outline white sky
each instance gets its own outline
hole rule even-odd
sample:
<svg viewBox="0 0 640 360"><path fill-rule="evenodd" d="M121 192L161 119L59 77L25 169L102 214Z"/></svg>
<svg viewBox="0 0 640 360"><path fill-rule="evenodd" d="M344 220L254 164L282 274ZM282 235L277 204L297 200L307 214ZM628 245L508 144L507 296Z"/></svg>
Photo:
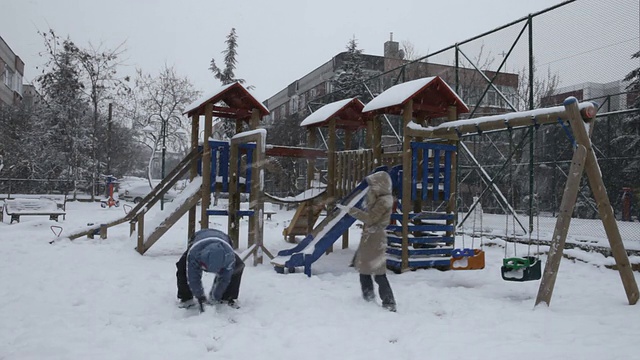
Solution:
<svg viewBox="0 0 640 360"><path fill-rule="evenodd" d="M80 46L103 44L111 49L126 41L126 72L133 74L135 66L155 74L165 63L175 65L180 75L189 77L198 90L206 92L220 85L208 69L212 57L221 65L224 41L231 28L235 26L239 39L239 61L236 76L246 79L248 84L255 86L255 93L259 100L264 100L344 50L349 39L355 36L365 53L382 56L384 43L393 31L395 41L411 41L421 56L556 4L560 0L487 0L483 1L453 0L440 2L419 0L375 1L363 6L362 2L327 0L322 2L302 0L294 1L263 1L249 0L236 2L144 0L112 0L108 2L93 0L0 0L0 35L26 63L25 80L29 83L37 74L35 67L45 62L37 54L43 50L43 42L37 32L53 28L59 35L68 36Z"/></svg>

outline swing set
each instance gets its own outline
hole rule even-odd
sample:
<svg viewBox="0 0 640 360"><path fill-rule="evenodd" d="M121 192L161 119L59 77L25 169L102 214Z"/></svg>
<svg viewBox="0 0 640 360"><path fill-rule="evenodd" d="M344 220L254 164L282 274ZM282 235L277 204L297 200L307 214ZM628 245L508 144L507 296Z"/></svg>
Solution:
<svg viewBox="0 0 640 360"><path fill-rule="evenodd" d="M406 135L434 139L458 140L458 149L467 150L467 156L471 157L478 166L478 170L487 186L457 228L459 228L471 214L484 195L491 189L506 213L512 215L514 238L516 221L528 236L529 249L527 256L517 257L514 249L514 256L509 257L507 248L501 269L502 278L507 281L528 281L541 279L536 305L542 302L549 304L563 251L583 172L585 172L599 209L598 210L630 305L637 303L640 294L619 231L590 139L597 110L593 103L586 102L580 103L571 96L561 106L478 118L450 121L432 127L406 126ZM469 151L460 139L465 136L505 130L527 129L527 133L545 124L559 123L564 126L568 122L574 135L569 137L575 150L552 239L548 257L543 272L541 262L537 255L539 251L532 255L531 250L533 226L533 213L530 212L529 231L525 231L516 214L494 183L505 175L501 172L510 164L515 150L512 139L510 145L511 154L494 179L490 177ZM451 262L451 269L458 270L479 269L483 267L484 255L482 249L465 248L463 239L463 247L454 249ZM533 184L530 183L530 209L533 199ZM478 257L478 266L471 266L473 257ZM505 235L508 231L508 217Z"/></svg>

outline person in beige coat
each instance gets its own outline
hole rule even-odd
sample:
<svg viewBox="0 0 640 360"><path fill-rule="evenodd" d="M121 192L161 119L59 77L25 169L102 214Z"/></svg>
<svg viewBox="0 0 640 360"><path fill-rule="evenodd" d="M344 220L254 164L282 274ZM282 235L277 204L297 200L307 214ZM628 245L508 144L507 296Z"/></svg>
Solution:
<svg viewBox="0 0 640 360"><path fill-rule="evenodd" d="M368 184L368 191L366 197L365 209L349 208L338 206L350 215L364 223L360 244L356 252L354 265L360 274L360 280L363 298L367 301L373 301L375 297L373 279L378 285L383 307L391 311L396 312L396 305L393 293L386 275L386 255L387 239L385 229L389 223L394 201L392 193L392 182L388 172L380 171L365 177Z"/></svg>

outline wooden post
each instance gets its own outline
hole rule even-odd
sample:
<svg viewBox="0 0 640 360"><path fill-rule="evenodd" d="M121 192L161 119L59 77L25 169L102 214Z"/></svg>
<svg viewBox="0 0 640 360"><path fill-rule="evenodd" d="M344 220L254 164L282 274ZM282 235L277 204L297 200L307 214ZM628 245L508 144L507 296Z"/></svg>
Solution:
<svg viewBox="0 0 640 360"><path fill-rule="evenodd" d="M142 212L138 215L137 219L138 227L137 241L137 245L136 250L142 255L146 251L144 247L144 212Z"/></svg>
<svg viewBox="0 0 640 360"><path fill-rule="evenodd" d="M536 300L535 305L543 302L549 305L553 291L568 232L582 177L584 168L587 149L582 145L578 145L575 149L568 175L556 223L553 234L552 240Z"/></svg>
<svg viewBox="0 0 640 360"><path fill-rule="evenodd" d="M591 140L578 106L577 100L573 97L566 99L564 105L578 147L575 152L571 170L580 169L580 159L585 158L583 167L586 172L590 187L597 203L599 215L602 221L630 305L636 304L639 296L638 288L620 235L603 181L595 153L591 145ZM560 212L554 233L553 241L536 301L536 305L543 302L549 305L551 298L559 264L561 258L571 216L579 188L579 181L583 171L577 173L570 173L563 197ZM584 147L584 157L580 148Z"/></svg>
<svg viewBox="0 0 640 360"><path fill-rule="evenodd" d="M412 119L413 101L411 98L404 106L403 113L403 151L402 162L403 166L402 187L402 204L403 208L402 217L402 260L401 271L408 269L409 265L408 258L409 212L411 201L411 163L412 159L411 152L411 136L406 135L406 130Z"/></svg>
<svg viewBox="0 0 640 360"><path fill-rule="evenodd" d="M107 239L107 228L106 224L101 224L100 227L100 238L103 239Z"/></svg>
<svg viewBox="0 0 640 360"><path fill-rule="evenodd" d="M211 191L211 150L209 142L209 138L212 133L213 109L213 104L205 104L205 119L203 141L202 170L201 204L201 213L200 228L205 229L209 228L209 221L207 211L210 205Z"/></svg>
<svg viewBox="0 0 640 360"><path fill-rule="evenodd" d="M453 225L454 230L457 223L457 208L456 204L457 196L457 150L458 140L452 140L448 143L456 146L456 154L452 154L451 158L450 181L450 197L446 207L447 214L454 214L453 220L446 220L447 225ZM448 106L448 121L453 121L457 119L457 106ZM455 236L455 230L447 233L446 232L446 236ZM434 191L439 191L439 190L434 188Z"/></svg>
<svg viewBox="0 0 640 360"><path fill-rule="evenodd" d="M316 161L314 157L307 158L307 182L306 187L307 189L311 188L314 178ZM307 146L311 148L315 148L316 140L316 132L317 128L313 127L307 127Z"/></svg>
<svg viewBox="0 0 640 360"><path fill-rule="evenodd" d="M243 122L245 121L238 119L235 122L235 134L233 135L236 135L242 132L243 132L244 125Z"/></svg>
<svg viewBox="0 0 640 360"><path fill-rule="evenodd" d="M250 209L254 211L254 215L250 218L249 239L249 246L256 243L257 249L254 259L254 266L263 262L262 250L263 246L263 220L264 206L262 194L263 186L261 182L263 178L263 165L265 156L264 151L263 137L259 133L256 137L256 148L253 155L251 187L250 200Z"/></svg>
<svg viewBox="0 0 640 360"><path fill-rule="evenodd" d="M260 120L260 113L258 109L252 109L251 116L249 124L250 130L254 130L258 128Z"/></svg>
<svg viewBox="0 0 640 360"><path fill-rule="evenodd" d="M343 150L352 150L352 143L353 135L353 131L348 129L345 129L345 139L344 137L345 145L345 149Z"/></svg>
<svg viewBox="0 0 640 360"><path fill-rule="evenodd" d="M239 245L239 232L240 218L237 213L240 209L240 197L238 185L239 173L240 170L238 165L239 151L238 146L232 141L230 146L229 171L229 190L228 223L228 234L233 243L233 248L237 249Z"/></svg>
<svg viewBox="0 0 640 360"><path fill-rule="evenodd" d="M581 116L576 98L571 97L564 102L574 136L578 144L585 146L587 153L585 165L585 169L592 192L597 203L599 215L602 221L626 294L630 305L636 304L640 295L638 289L637 285L615 218L602 178L601 172L584 123Z"/></svg>
<svg viewBox="0 0 640 360"><path fill-rule="evenodd" d="M328 155L327 153L328 161L327 188L328 201L328 205L332 207L336 201L336 145L337 141L336 130L336 118L331 118L329 122L328 137Z"/></svg>
<svg viewBox="0 0 640 360"><path fill-rule="evenodd" d="M369 122L373 123L373 139L372 143L373 155L373 164L374 162L373 168L375 168L382 165L382 132L381 115L377 115Z"/></svg>
<svg viewBox="0 0 640 360"><path fill-rule="evenodd" d="M192 117L191 126L191 149L192 151L198 147L199 125L199 115L195 113ZM187 242L194 235L196 226L196 204L193 207L189 209L188 216L188 223L187 232L188 230ZM197 162L195 161L191 164L189 176L190 181L193 181L197 175Z"/></svg>

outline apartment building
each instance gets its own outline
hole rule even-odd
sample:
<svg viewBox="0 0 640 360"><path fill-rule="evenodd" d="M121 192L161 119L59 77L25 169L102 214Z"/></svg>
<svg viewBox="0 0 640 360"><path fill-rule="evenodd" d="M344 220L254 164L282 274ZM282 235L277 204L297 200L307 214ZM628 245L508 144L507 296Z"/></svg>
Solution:
<svg viewBox="0 0 640 360"><path fill-rule="evenodd" d="M339 100L327 96L335 90L336 82L348 52L342 52L337 55L267 99L264 103L271 113L264 122L268 126L272 123L296 114L302 118L310 112L310 108L316 109L321 104ZM412 63L404 58L404 53L391 34L390 40L384 43L384 51L383 56L364 54L360 54L364 64L363 71L367 77L378 76L367 82L367 87L373 97L399 82L407 81L430 76L439 76L453 87L456 79L456 70L455 66L423 62ZM487 85L483 77L474 69L458 68L459 94L468 104L475 105L479 100ZM486 114L502 113L510 110L505 101L492 89L488 90L474 116ZM494 85L514 104L518 85L518 74L501 73L494 79ZM495 72L488 71L484 73L490 78L494 78ZM406 65L403 70L393 70L403 65Z"/></svg>
<svg viewBox="0 0 640 360"><path fill-rule="evenodd" d="M21 102L23 97L23 87L24 63L19 56L14 53L4 39L0 35L0 104L11 105Z"/></svg>
<svg viewBox="0 0 640 360"><path fill-rule="evenodd" d="M554 91L553 95L545 97L541 99L542 105L544 107L559 105L568 97L572 96L581 101L586 100L594 101L604 106L600 111L614 111L627 109L632 107L635 100L639 94L627 91L628 82L618 80L607 83L601 83L587 82L559 88Z"/></svg>

